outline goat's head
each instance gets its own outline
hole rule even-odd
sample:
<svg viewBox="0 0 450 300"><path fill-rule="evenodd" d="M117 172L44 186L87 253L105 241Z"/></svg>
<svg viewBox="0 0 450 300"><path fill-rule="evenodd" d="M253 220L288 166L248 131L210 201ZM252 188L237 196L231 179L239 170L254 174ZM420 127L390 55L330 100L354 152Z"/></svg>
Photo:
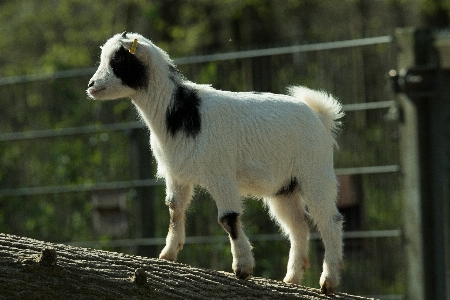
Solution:
<svg viewBox="0 0 450 300"><path fill-rule="evenodd" d="M138 90L147 90L149 82L149 68L146 62L148 61L148 50L150 45L146 39L137 34L129 34L125 33L115 35L102 46L101 59L99 67L91 79L88 86L87 93L91 98L100 100L107 99L114 99L126 97L132 97Z"/></svg>

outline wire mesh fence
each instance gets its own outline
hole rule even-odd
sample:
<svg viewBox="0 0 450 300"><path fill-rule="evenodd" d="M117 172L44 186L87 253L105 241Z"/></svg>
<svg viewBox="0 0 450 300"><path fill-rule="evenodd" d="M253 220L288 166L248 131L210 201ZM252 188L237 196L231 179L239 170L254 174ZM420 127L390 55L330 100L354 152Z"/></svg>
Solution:
<svg viewBox="0 0 450 300"><path fill-rule="evenodd" d="M84 89L94 68L40 75L0 78L1 106L14 116L0 131L2 169L0 176L0 227L6 232L77 245L139 254L146 246L154 256L163 247L169 218L164 203L163 181L140 176L139 166L146 157L140 157L135 141L136 131L146 131L141 122L136 122L136 115L129 101L105 102L88 101ZM395 65L395 50L388 35L375 38L180 58L175 60L186 77L197 83L211 83L214 87L228 90L284 93L288 85L299 84L327 91L338 97L344 105L343 131L338 140L340 147L335 156L335 164L341 187L338 205L345 218L345 262L341 290L350 293L401 299L405 286L401 233L401 196L396 122L389 116L396 107L386 79L387 71ZM187 243L178 260L192 265L230 271L231 255L227 239L217 222L215 204L204 191L198 190L188 214ZM254 275L283 279L290 246L258 201L248 201L243 222L253 244L257 264ZM97 210L92 201L92 195L105 189L124 194L127 229L125 234L111 235L93 231L93 212ZM322 265L323 249L318 233L312 232L310 245L311 267L303 284L317 288ZM153 191L147 200L151 209L147 214L155 228L144 228L145 220L141 214L142 202L136 200L150 187ZM103 210L114 218L114 211Z"/></svg>

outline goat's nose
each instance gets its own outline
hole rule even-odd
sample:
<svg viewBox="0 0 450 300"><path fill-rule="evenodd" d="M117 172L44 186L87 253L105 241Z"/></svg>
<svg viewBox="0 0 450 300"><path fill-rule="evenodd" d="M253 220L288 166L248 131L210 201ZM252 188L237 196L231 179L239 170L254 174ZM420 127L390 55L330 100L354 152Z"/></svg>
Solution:
<svg viewBox="0 0 450 300"><path fill-rule="evenodd" d="M95 81L93 80L89 82L88 87L92 87L94 85Z"/></svg>

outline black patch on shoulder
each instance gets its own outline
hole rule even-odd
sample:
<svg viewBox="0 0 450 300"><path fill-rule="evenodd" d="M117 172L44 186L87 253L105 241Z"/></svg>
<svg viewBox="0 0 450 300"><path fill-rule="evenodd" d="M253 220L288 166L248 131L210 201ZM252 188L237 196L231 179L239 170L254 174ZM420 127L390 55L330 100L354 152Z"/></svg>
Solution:
<svg viewBox="0 0 450 300"><path fill-rule="evenodd" d="M175 84L175 88L172 95L172 101L166 112L166 126L167 130L173 138L178 131L181 131L189 137L194 137L201 131L201 117L199 107L200 109L201 100L198 95L196 90L179 84Z"/></svg>
<svg viewBox="0 0 450 300"><path fill-rule="evenodd" d="M110 65L114 73L117 77L121 79L122 84L126 85L134 89L143 89L147 90L149 81L149 76L148 67L144 64L134 55L128 52L124 47L120 47L120 49L116 51L114 55L110 61Z"/></svg>
<svg viewBox="0 0 450 300"><path fill-rule="evenodd" d="M287 182L284 186L279 189L275 195L278 196L284 195L286 196L291 195L298 187L299 189L299 184L297 179L296 177L292 177L289 182Z"/></svg>
<svg viewBox="0 0 450 300"><path fill-rule="evenodd" d="M223 227L229 234L232 239L235 240L238 238L238 234L237 225L239 213L234 212L230 212L228 213L227 213L219 219L219 221Z"/></svg>

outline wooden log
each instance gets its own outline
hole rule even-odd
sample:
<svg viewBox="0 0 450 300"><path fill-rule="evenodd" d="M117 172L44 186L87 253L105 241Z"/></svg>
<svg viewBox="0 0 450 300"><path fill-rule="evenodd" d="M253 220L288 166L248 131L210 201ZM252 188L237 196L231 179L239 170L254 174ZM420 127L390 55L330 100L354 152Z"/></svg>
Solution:
<svg viewBox="0 0 450 300"><path fill-rule="evenodd" d="M191 267L187 265L162 260L129 255L118 253L44 242L27 238L4 234L0 234L0 299L148 299L289 299L368 299L341 293L331 296L321 295L319 290L256 277L244 281L235 279L233 274L229 273Z"/></svg>

